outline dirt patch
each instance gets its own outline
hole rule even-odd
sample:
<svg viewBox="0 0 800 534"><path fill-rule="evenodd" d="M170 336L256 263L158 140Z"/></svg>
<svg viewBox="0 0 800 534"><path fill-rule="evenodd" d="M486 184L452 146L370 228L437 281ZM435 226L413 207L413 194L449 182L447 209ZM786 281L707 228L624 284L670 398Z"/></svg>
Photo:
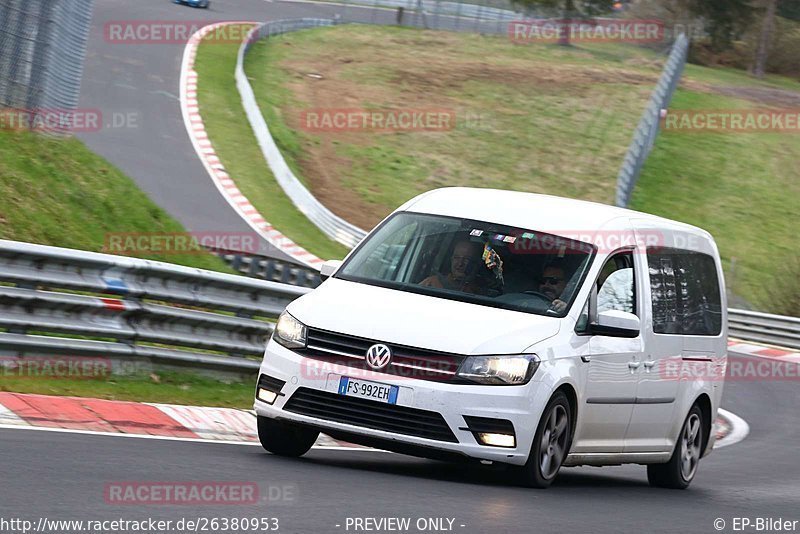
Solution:
<svg viewBox="0 0 800 534"><path fill-rule="evenodd" d="M684 76L680 81L680 87L687 90L691 91L709 93L713 93L713 86L707 83L702 82L691 79Z"/></svg>
<svg viewBox="0 0 800 534"><path fill-rule="evenodd" d="M485 82L501 84L522 89L528 88L550 93L561 92L567 89L574 93L582 94L594 84L621 83L636 85L656 83L658 77L620 69L600 69L548 66L544 69L535 65L525 66L499 65L482 62L456 64L449 62L439 65L405 65L394 70L393 81L411 92L422 92L429 96L431 89L442 92L461 89L470 82Z"/></svg>
<svg viewBox="0 0 800 534"><path fill-rule="evenodd" d="M344 185L344 180L353 163L336 152L336 145L364 145L370 143L371 133L357 132L315 132L316 142L304 140L302 156L298 157L298 162L314 196L337 215L363 229L370 230L386 215L381 210L369 204L354 190ZM295 98L301 105L291 110L284 110L286 123L297 131L303 131L302 112L310 110L363 108L363 102L377 103L389 107L402 105L402 101L396 103L383 91L339 79L338 74L341 66L320 63L311 72L319 72L324 77L317 79L299 76L288 86Z"/></svg>
<svg viewBox="0 0 800 534"><path fill-rule="evenodd" d="M769 106L789 108L787 107L800 107L800 92L797 92L774 88L748 87L726 86L713 86L713 90L720 94L748 100Z"/></svg>
<svg viewBox="0 0 800 534"><path fill-rule="evenodd" d="M750 101L765 106L781 108L795 108L800 106L800 92L777 88L761 87L727 86L719 85L714 85L685 78L681 82L681 86L689 90L732 97Z"/></svg>

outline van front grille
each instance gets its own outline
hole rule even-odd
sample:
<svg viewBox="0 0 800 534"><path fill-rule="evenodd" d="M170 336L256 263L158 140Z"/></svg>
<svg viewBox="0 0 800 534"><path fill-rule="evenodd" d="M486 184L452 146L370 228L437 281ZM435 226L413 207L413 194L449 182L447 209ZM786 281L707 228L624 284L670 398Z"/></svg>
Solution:
<svg viewBox="0 0 800 534"><path fill-rule="evenodd" d="M440 413L402 406L388 404L365 399L348 397L339 394L300 387L291 397L283 407L286 411L317 418L361 427L434 440L457 443L457 439Z"/></svg>
<svg viewBox="0 0 800 534"><path fill-rule="evenodd" d="M460 355L410 347L309 328L307 334L307 348L296 351L305 357L354 368L370 370L366 365L365 359L368 348L377 343L382 343L388 346L392 352L391 363L379 372L422 380L445 381L469 385L471 382L458 378L455 374L465 357Z"/></svg>

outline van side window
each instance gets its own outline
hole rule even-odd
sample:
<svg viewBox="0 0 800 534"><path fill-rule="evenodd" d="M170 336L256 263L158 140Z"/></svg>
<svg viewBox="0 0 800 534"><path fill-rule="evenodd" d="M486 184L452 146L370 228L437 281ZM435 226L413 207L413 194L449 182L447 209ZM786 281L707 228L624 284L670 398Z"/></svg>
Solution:
<svg viewBox="0 0 800 534"><path fill-rule="evenodd" d="M722 322L721 296L715 261L711 256L692 251L664 248L648 248L647 253L652 300L653 318L653 331L658 334L699 335L715 336L720 334Z"/></svg>
<svg viewBox="0 0 800 534"><path fill-rule="evenodd" d="M633 259L631 252L621 252L608 259L601 270L596 281L598 291L597 296L597 312L616 310L637 314ZM589 304L588 299L576 323L576 333L586 333L589 319Z"/></svg>
<svg viewBox="0 0 800 534"><path fill-rule="evenodd" d="M633 260L631 252L624 252L614 256L607 261L602 270L598 279L597 312L616 310L636 314Z"/></svg>

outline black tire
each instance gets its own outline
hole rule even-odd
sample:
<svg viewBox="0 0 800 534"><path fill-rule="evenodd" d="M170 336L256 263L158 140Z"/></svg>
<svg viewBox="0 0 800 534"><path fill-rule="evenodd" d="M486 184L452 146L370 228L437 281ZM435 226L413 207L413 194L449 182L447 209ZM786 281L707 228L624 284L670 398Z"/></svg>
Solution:
<svg viewBox="0 0 800 534"><path fill-rule="evenodd" d="M673 453L669 461L663 464L652 464L647 466L648 480L651 486L672 489L685 489L689 486L696 474L699 461L705 445L703 414L699 407L695 404L690 410L683 424Z"/></svg>
<svg viewBox="0 0 800 534"><path fill-rule="evenodd" d="M258 416L257 421L259 439L262 446L267 451L280 456L299 457L309 451L319 435L319 431L305 427L261 416Z"/></svg>
<svg viewBox="0 0 800 534"><path fill-rule="evenodd" d="M572 420L573 415L567 397L563 392L559 391L549 401L538 424L528 460L524 466L520 468L518 472L521 484L530 487L543 489L549 487L555 479L562 464L568 453L571 444ZM543 441L549 442L548 450L543 448ZM553 436L553 428L559 429L557 435ZM550 460L546 462L544 456L549 456Z"/></svg>

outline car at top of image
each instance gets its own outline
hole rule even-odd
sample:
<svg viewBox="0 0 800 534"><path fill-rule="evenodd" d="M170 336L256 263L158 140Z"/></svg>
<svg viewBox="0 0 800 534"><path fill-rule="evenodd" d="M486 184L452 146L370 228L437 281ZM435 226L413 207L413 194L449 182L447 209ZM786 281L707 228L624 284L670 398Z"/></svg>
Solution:
<svg viewBox="0 0 800 534"><path fill-rule="evenodd" d="M699 228L631 210L550 196L487 189L447 188L427 192L405 203L382 222L342 261L326 262L321 271L322 285L291 303L279 319L260 366L255 403L260 441L265 449L279 455L300 456L309 450L321 431L344 441L430 458L479 460L510 464L510 477L532 487L549 487L562 466L646 464L649 483L657 487L686 488L694 478L701 458L711 452L715 437L712 428L721 399L727 346L726 300L720 259L713 237Z"/></svg>
<svg viewBox="0 0 800 534"><path fill-rule="evenodd" d="M173 0L173 3L187 5L192 7L209 8L210 4L210 0Z"/></svg>

